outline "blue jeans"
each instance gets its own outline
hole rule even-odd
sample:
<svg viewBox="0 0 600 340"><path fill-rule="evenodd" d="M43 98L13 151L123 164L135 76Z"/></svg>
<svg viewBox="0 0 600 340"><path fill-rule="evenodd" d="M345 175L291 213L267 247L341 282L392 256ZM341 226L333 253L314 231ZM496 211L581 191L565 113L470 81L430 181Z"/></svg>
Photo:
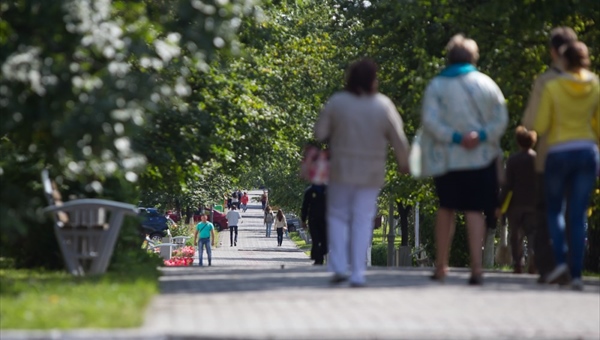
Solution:
<svg viewBox="0 0 600 340"><path fill-rule="evenodd" d="M277 240L278 246L280 246L282 245L283 237L283 228L278 228L276 229L277 235Z"/></svg>
<svg viewBox="0 0 600 340"><path fill-rule="evenodd" d="M566 263L566 251L569 250L571 254L569 267L572 278L581 278L583 265L585 234L584 228L587 210L596 179L599 162L599 156L598 149L587 148L586 149L552 152L548 154L545 166L545 185L548 226L553 245L553 250L557 266ZM565 219L563 208L567 193L570 206L568 218L570 225L570 237L568 249L565 240Z"/></svg>
<svg viewBox="0 0 600 340"><path fill-rule="evenodd" d="M212 258L211 245L211 241L210 237L206 238L200 238L199 241L198 246L199 262L199 266L203 266L203 248L206 247L207 254L208 256L208 264L210 267Z"/></svg>
<svg viewBox="0 0 600 340"><path fill-rule="evenodd" d="M271 232L272 224L274 223L270 222L271 223L267 222L266 223L266 237L271 237Z"/></svg>

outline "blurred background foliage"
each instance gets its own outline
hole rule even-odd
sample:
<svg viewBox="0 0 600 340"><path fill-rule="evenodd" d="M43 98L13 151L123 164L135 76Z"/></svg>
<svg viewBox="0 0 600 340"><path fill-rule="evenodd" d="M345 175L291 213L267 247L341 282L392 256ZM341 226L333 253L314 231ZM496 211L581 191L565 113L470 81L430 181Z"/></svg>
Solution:
<svg viewBox="0 0 600 340"><path fill-rule="evenodd" d="M184 211L202 204L218 203L235 188L268 187L271 203L298 214L303 190L308 185L298 178L302 146L311 140L313 123L326 99L343 86L343 71L351 61L367 55L378 61L380 90L394 100L405 123L405 130L410 139L419 125L419 108L424 87L445 65L443 49L451 35L461 32L478 41L481 56L478 68L496 80L508 100L510 123L501 145L507 154L515 150L513 130L520 120L534 77L547 68L550 60L547 44L550 28L560 25L572 26L591 49L593 71L600 70L598 53L600 6L595 0L418 1L276 0L149 0L127 1L91 0L11 0L0 3L0 62L3 66L0 81L0 154L0 202L2 256L17 257L19 266L61 267L49 217L40 213L45 204L39 179L41 168L48 167L65 197L100 197L142 205ZM394 162L388 162L387 183L380 196L380 211L385 216L390 199L409 208L405 212L413 214L415 203L420 202L422 242L432 244L433 215L436 205L431 181L416 181L397 173ZM465 265L466 245L455 243L456 255L452 265ZM600 230L597 209L588 226L598 234ZM597 250L600 238L590 239L590 247ZM588 268L598 270L598 259L588 262ZM598 209L598 192L593 201Z"/></svg>

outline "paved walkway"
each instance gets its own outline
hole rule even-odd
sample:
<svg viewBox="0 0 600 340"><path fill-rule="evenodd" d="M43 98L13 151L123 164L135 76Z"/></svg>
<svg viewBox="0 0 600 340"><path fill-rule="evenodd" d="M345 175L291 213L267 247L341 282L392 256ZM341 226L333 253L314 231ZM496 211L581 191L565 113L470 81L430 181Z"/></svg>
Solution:
<svg viewBox="0 0 600 340"><path fill-rule="evenodd" d="M535 284L536 276L493 272L486 272L484 287L471 287L466 284L469 274L466 269L453 269L446 284L439 284L429 280L430 269L424 268L370 268L367 274L368 288L329 287L326 268L312 266L310 260L286 238L282 248L276 247L276 238L264 238L260 207L255 205L244 214L245 222L239 226L238 247L229 247L227 230L221 233L222 246L214 250L212 267L164 268L160 282L161 294L153 299L146 313L146 319L142 328L135 330L87 331L54 332L54 338L95 339L350 339L600 339L600 280L585 279L585 291L579 292ZM49 332L10 333L4 332L1 338L50 338Z"/></svg>

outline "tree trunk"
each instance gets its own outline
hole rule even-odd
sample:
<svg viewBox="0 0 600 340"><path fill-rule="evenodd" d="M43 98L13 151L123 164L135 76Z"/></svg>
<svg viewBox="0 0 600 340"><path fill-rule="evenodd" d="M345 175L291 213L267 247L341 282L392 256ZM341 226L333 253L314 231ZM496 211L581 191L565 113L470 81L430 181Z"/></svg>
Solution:
<svg viewBox="0 0 600 340"><path fill-rule="evenodd" d="M405 207L401 202L397 204L397 205L400 217L401 235L401 246L408 246L408 227L409 221L408 216L412 208L413 207L409 205Z"/></svg>

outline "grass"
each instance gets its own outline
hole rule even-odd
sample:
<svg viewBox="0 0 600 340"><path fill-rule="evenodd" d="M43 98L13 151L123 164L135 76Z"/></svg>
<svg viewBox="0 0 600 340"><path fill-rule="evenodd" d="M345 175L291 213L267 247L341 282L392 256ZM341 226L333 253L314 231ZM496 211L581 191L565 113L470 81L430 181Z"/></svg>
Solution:
<svg viewBox="0 0 600 340"><path fill-rule="evenodd" d="M310 250L312 246L310 244L306 244L306 242L300 237L298 232L290 232L289 234L290 238L296 245L299 249L303 250L306 255L310 256L311 251Z"/></svg>
<svg viewBox="0 0 600 340"><path fill-rule="evenodd" d="M374 228L373 235L372 243L373 245L380 244L386 244L387 246L387 236L383 236L383 225L382 227L375 229ZM397 234L394 240L394 246L399 247L401 243L401 236Z"/></svg>
<svg viewBox="0 0 600 340"><path fill-rule="evenodd" d="M135 268L121 273L108 273L102 276L88 277L75 277L65 272L36 270L0 269L0 329L60 329L83 328L118 328L137 327L142 324L146 308L152 296L158 292L158 272L153 268L144 269Z"/></svg>

